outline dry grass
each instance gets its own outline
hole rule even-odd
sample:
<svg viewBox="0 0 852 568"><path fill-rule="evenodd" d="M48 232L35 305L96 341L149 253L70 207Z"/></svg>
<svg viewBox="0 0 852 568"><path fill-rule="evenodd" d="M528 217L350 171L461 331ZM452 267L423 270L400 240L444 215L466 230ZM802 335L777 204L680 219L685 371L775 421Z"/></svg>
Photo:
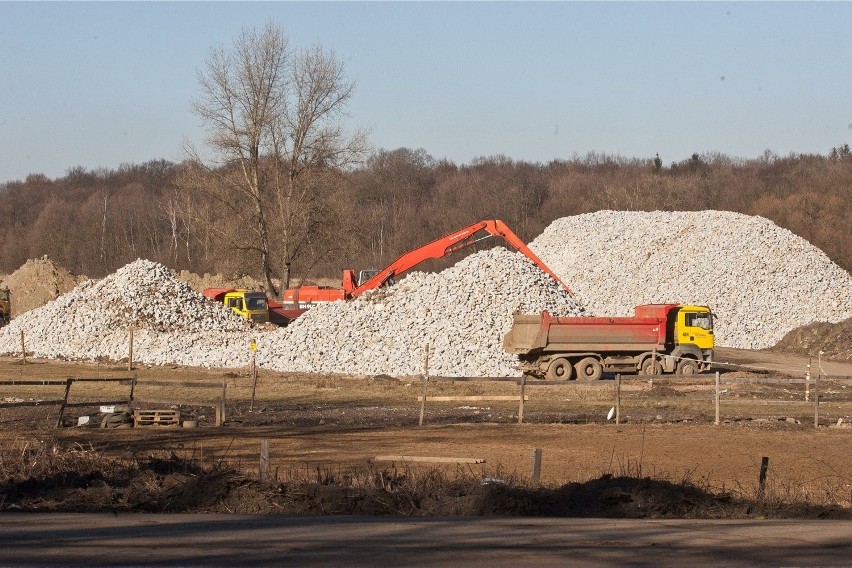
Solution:
<svg viewBox="0 0 852 568"><path fill-rule="evenodd" d="M323 515L354 514L409 516L429 515L590 516L617 518L852 518L849 486L811 480L800 487L769 485L755 492L740 487L715 489L685 477L674 481L664 474L644 473L641 461L625 461L596 478L547 487L492 467L490 471L459 466L455 470L367 466L355 472L323 467L276 472L273 479L262 482L236 465L214 455L200 456L193 451L109 459L91 447L61 448L49 442L36 443L22 440L0 450L0 474L3 480L0 510L116 512L120 511L271 513Z"/></svg>

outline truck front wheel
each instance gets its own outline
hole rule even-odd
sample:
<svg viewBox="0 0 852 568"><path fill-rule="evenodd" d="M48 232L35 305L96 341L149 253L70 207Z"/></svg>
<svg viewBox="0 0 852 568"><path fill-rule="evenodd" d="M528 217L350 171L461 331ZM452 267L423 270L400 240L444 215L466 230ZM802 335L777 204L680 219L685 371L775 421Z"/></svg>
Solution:
<svg viewBox="0 0 852 568"><path fill-rule="evenodd" d="M593 357L587 357L580 360L575 366L575 370L577 374L577 378L581 380L587 380L591 381L600 379L603 371L602 366L599 360Z"/></svg>
<svg viewBox="0 0 852 568"><path fill-rule="evenodd" d="M572 379L572 367L569 361L564 358L557 358L552 360L547 370L546 377L549 380L564 380L566 381Z"/></svg>

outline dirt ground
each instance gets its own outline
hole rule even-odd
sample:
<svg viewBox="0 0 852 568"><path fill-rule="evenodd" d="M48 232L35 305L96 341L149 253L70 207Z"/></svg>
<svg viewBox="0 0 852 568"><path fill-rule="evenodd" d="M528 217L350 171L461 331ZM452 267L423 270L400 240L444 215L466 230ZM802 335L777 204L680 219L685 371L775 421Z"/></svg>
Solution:
<svg viewBox="0 0 852 568"><path fill-rule="evenodd" d="M367 471L381 476L407 474L457 476L530 485L536 453L540 451L540 483L545 487L597 483L602 479L650 479L752 498L757 495L763 458L769 458L764 493L780 501L852 507L852 382L847 379L821 382L820 428L814 428L814 400L805 401L805 384L789 382L790 377L802 378L808 358L764 352L721 350L717 359L731 365L720 367L724 394L720 426L714 426L713 377L624 380L619 424L607 418L614 407L616 380L528 387L523 424L518 424L518 402L431 403L424 411L425 425L418 427L422 382L417 378L323 376L261 373L254 389L247 369L221 370L145 367L129 371L116 365L0 359L0 380L122 377L137 375L136 405L145 408L180 409L182 420L198 420L197 428L158 426L118 429L76 426L79 416L99 412L95 406L66 408L66 426L56 428L57 406L0 408L0 439L5 449L27 453L39 446L41 454L63 450L133 463L155 458L188 463L224 464L250 478L258 475L262 442L268 445L269 480L348 478ZM450 381L430 383L429 395L482 396L519 393L514 383L475 383ZM76 382L69 401L127 397L127 385ZM5 402L62 397L63 388L20 385L0 386L0 396ZM203 404L221 398L223 381L227 390L226 423L215 428L211 407ZM851 364L822 362L824 372L852 377ZM175 387L175 381L213 385L202 389ZM268 511L269 495L257 498L257 512ZM608 488L603 493L639 491L637 486ZM155 472L148 483L163 486L163 476ZM772 377L788 380L779 384L756 382Z"/></svg>

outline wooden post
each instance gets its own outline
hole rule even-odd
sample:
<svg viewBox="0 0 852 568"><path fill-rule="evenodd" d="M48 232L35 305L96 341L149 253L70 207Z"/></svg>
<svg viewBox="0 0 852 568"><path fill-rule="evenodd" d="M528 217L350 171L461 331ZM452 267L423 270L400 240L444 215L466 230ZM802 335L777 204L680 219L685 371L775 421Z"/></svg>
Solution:
<svg viewBox="0 0 852 568"><path fill-rule="evenodd" d="M525 386L526 375L522 375L520 382L520 395L518 417L518 424L523 423L524 413Z"/></svg>
<svg viewBox="0 0 852 568"><path fill-rule="evenodd" d="M22 363L26 364L25 338L25 333L23 329L20 331L21 347L22 359Z"/></svg>
<svg viewBox="0 0 852 568"><path fill-rule="evenodd" d="M259 475L260 481L268 481L269 459L269 443L267 439L261 440L260 453Z"/></svg>
<svg viewBox="0 0 852 568"><path fill-rule="evenodd" d="M135 373L132 378L131 383L128 403L128 407L132 410L132 405L134 401L134 397L135 389L137 381L137 377Z"/></svg>
<svg viewBox="0 0 852 568"><path fill-rule="evenodd" d="M129 335L128 358L128 371L132 371L133 367L133 352L134 332L134 328L131 326L129 329Z"/></svg>
<svg viewBox="0 0 852 568"><path fill-rule="evenodd" d="M769 457L764 456L762 459L759 477L759 493L763 494L765 487L767 473L769 460Z"/></svg>
<svg viewBox="0 0 852 568"><path fill-rule="evenodd" d="M533 452L532 468L531 477L531 482L534 484L538 484L540 481L541 464L542 454L542 448L535 448Z"/></svg>
<svg viewBox="0 0 852 568"><path fill-rule="evenodd" d="M621 373L618 373L616 379L617 380L616 387L616 410L615 421L616 425L620 425L620 417L621 387L622 377Z"/></svg>
<svg viewBox="0 0 852 568"><path fill-rule="evenodd" d="M715 420L714 424L717 426L720 425L720 373L718 370L715 374Z"/></svg>
<svg viewBox="0 0 852 568"><path fill-rule="evenodd" d="M220 415L221 420L220 425L224 425L226 418L226 400L227 378L223 376L222 388L221 411L221 417Z"/></svg>
<svg viewBox="0 0 852 568"><path fill-rule="evenodd" d="M251 367L252 381L252 396L250 406L250 412L253 412L253 407L255 400L257 380L257 371L255 358L254 351L252 353ZM254 340L251 344L254 345Z"/></svg>
<svg viewBox="0 0 852 568"><path fill-rule="evenodd" d="M654 372L651 376L651 381L653 381L653 378L656 374L657 368L658 370L657 364L658 366L657 359L657 354L656 349L652 349L652 357L653 363L652 368ZM659 369L661 373L662 371L662 367L660 365Z"/></svg>
<svg viewBox="0 0 852 568"><path fill-rule="evenodd" d="M805 402L809 401L810 384L811 378L811 372L812 358L810 358L807 366L807 370L805 378L806 381L805 386Z"/></svg>
<svg viewBox="0 0 852 568"><path fill-rule="evenodd" d="M57 419L56 428L59 428L61 425L63 415L69 398L70 390L73 380L69 377L66 381L65 389L64 398L59 410L59 414Z"/></svg>
<svg viewBox="0 0 852 568"><path fill-rule="evenodd" d="M428 387L428 378L429 370L428 372L429 358L429 345L426 343L425 350L425 354L423 376L423 386L419 422L419 426L423 426L425 417L425 409Z"/></svg>
<svg viewBox="0 0 852 568"><path fill-rule="evenodd" d="M817 375L814 387L814 427L817 428L819 427L819 408L820 388L821 368Z"/></svg>

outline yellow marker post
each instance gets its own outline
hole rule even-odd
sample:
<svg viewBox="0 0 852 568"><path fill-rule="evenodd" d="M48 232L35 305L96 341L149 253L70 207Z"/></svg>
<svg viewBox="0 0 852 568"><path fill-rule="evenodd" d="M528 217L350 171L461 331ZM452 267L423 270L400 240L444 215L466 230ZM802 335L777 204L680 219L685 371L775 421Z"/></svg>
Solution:
<svg viewBox="0 0 852 568"><path fill-rule="evenodd" d="M255 354L257 350L257 346L256 342L253 338L250 344L250 349L252 354L251 365L251 370L253 381L252 393L252 397L250 407L250 412L253 412L253 406L255 399L256 388L257 380L257 374L255 358Z"/></svg>

